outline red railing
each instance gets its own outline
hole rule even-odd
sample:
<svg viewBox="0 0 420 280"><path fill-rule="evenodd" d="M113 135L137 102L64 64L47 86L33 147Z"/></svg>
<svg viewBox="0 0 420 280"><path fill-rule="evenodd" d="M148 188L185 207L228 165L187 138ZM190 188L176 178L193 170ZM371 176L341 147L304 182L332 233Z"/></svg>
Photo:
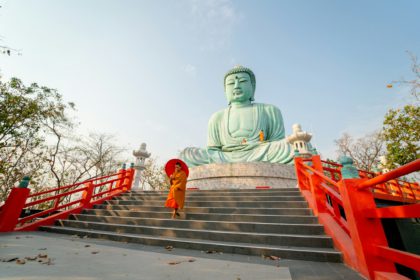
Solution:
<svg viewBox="0 0 420 280"><path fill-rule="evenodd" d="M41 192L30 194L30 189L14 187L4 205L2 206L0 214L0 232L15 231L29 231L38 229L40 226L51 225L58 219L65 219L71 214L75 214L79 213L84 209L89 209L94 205L110 199L119 194L130 190L132 185L134 174L134 169L130 168L126 170L124 168L117 173L87 180L79 183L46 190ZM21 212L36 212L21 218Z"/></svg>
<svg viewBox="0 0 420 280"><path fill-rule="evenodd" d="M420 159L390 172L373 178L341 179L341 172L339 181L334 180L335 176L328 176L324 174L332 171L325 168L319 156L314 156L310 159L295 158L295 165L299 188L328 234L333 238L334 244L343 254L344 261L369 279L409 279L397 273L396 264L410 268L418 272L420 271L420 256L393 248L389 248L381 219L386 218L420 218L420 203L406 205L377 208L375 200L375 191L378 185L386 184L392 181L400 182L395 178L420 170ZM414 194L414 200L418 197Z"/></svg>
<svg viewBox="0 0 420 280"><path fill-rule="evenodd" d="M420 187L419 183L415 182L409 182L401 180L394 179L390 179L390 180L374 185L371 189L374 194L375 198L380 199L390 200L411 203L415 203L420 201ZM323 170L325 175L337 182L341 181L341 171L342 165L334 162L322 161L323 165ZM380 175L380 173L369 172L362 170L358 170L360 178L366 178L370 179Z"/></svg>

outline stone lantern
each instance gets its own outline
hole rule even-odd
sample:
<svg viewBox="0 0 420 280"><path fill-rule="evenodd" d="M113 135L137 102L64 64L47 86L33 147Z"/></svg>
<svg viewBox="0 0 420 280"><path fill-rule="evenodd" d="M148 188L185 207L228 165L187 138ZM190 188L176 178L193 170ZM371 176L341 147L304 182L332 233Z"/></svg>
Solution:
<svg viewBox="0 0 420 280"><path fill-rule="evenodd" d="M312 134L305 131L302 131L301 125L299 124L295 124L291 127L293 128L293 133L290 135L286 137L286 141L291 144L297 153L301 156L311 156L314 151L313 150L312 146L310 145L310 141L312 137Z"/></svg>
<svg viewBox="0 0 420 280"><path fill-rule="evenodd" d="M133 155L136 157L135 165L132 167L136 170L135 175L133 186L134 189L139 189L140 187L140 180L142 171L145 169L145 160L150 157L151 153L147 152L146 147L146 143L142 143L139 150L133 151Z"/></svg>

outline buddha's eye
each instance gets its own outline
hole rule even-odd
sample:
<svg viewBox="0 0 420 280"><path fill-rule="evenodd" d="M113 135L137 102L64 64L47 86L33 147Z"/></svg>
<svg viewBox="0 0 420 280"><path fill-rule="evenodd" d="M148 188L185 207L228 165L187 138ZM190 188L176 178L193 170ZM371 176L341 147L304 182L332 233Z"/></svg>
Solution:
<svg viewBox="0 0 420 280"><path fill-rule="evenodd" d="M244 82L247 82L249 80L245 79L242 79L238 81L242 83Z"/></svg>
<svg viewBox="0 0 420 280"><path fill-rule="evenodd" d="M227 85L234 85L234 81L229 81L228 80Z"/></svg>

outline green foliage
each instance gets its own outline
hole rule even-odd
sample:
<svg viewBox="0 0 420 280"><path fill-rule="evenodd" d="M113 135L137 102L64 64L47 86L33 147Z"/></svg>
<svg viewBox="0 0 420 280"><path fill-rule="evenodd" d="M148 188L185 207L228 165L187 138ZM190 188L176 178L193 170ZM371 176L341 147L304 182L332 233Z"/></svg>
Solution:
<svg viewBox="0 0 420 280"><path fill-rule="evenodd" d="M387 160L391 168L406 164L419 158L420 128L420 107L415 105L406 105L403 109L389 110L385 117L383 124L383 137L386 142L387 156Z"/></svg>
<svg viewBox="0 0 420 280"><path fill-rule="evenodd" d="M25 86L18 78L13 78L9 81L4 83L0 79L0 201L4 200L11 188L25 175L29 175L33 178L37 178L43 172L41 168L45 161L46 154L45 149L45 139L52 124L58 125L71 128L72 124L66 116L65 112L67 108L75 106L72 104L64 104L61 96L56 90L40 86L34 83L29 86Z"/></svg>

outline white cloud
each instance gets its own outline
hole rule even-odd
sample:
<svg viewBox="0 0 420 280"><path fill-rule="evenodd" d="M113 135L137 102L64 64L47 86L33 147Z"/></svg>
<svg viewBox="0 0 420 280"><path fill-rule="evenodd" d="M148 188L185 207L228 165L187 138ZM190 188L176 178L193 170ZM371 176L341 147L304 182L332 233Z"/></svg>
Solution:
<svg viewBox="0 0 420 280"><path fill-rule="evenodd" d="M196 67L194 65L188 64L187 64L184 69L184 70L187 74L192 76L196 76Z"/></svg>
<svg viewBox="0 0 420 280"><path fill-rule="evenodd" d="M202 43L200 49L203 51L210 51L215 50L229 46L234 27L243 19L243 14L234 7L232 1L228 0L189 0L191 14L193 18L195 28L197 28L201 36Z"/></svg>

